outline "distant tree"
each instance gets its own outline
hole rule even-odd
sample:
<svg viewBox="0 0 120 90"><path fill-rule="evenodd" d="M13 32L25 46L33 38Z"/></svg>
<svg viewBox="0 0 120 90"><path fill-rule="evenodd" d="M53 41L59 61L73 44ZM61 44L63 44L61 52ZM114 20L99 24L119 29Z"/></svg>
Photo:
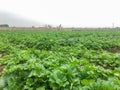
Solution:
<svg viewBox="0 0 120 90"><path fill-rule="evenodd" d="M52 29L52 26L50 25L47 26L49 27L47 28Z"/></svg>
<svg viewBox="0 0 120 90"><path fill-rule="evenodd" d="M9 25L7 24L1 24L0 27L9 27Z"/></svg>
<svg viewBox="0 0 120 90"><path fill-rule="evenodd" d="M62 26L61 23L58 27L58 30L62 30Z"/></svg>
<svg viewBox="0 0 120 90"><path fill-rule="evenodd" d="M52 29L52 26L50 25L45 25L44 27L48 29Z"/></svg>
<svg viewBox="0 0 120 90"><path fill-rule="evenodd" d="M35 26L32 26L32 28L35 28Z"/></svg>
<svg viewBox="0 0 120 90"><path fill-rule="evenodd" d="M116 27L116 29L120 29L120 27Z"/></svg>

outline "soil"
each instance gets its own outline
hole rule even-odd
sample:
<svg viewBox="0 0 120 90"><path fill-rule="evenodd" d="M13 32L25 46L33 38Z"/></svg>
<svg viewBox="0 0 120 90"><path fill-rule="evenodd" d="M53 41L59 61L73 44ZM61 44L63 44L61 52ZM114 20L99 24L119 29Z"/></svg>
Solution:
<svg viewBox="0 0 120 90"><path fill-rule="evenodd" d="M112 48L109 50L107 51L114 53L120 53L120 47L115 47L113 48Z"/></svg>
<svg viewBox="0 0 120 90"><path fill-rule="evenodd" d="M3 66L0 66L0 77L1 75L1 74L4 68Z"/></svg>
<svg viewBox="0 0 120 90"><path fill-rule="evenodd" d="M1 74L3 70L4 67L2 66L0 66L0 77L1 75ZM0 52L0 59L3 55L2 52L1 54Z"/></svg>
<svg viewBox="0 0 120 90"><path fill-rule="evenodd" d="M0 57L2 57L4 55L0 53Z"/></svg>

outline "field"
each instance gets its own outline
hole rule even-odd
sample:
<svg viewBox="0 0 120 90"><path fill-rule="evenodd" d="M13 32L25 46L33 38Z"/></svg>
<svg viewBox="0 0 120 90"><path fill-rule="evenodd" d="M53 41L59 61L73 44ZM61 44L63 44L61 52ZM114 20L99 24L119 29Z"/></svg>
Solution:
<svg viewBox="0 0 120 90"><path fill-rule="evenodd" d="M120 90L120 30L89 30L69 31L49 31L27 30L15 31L9 30L1 30L0 33L0 90Z"/></svg>

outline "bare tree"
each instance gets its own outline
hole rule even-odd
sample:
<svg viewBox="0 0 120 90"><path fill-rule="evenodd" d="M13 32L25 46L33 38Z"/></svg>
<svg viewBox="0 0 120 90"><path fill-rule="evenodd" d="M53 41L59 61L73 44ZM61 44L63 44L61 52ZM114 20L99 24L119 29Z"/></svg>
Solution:
<svg viewBox="0 0 120 90"><path fill-rule="evenodd" d="M58 30L62 30L62 26L61 23L58 27Z"/></svg>

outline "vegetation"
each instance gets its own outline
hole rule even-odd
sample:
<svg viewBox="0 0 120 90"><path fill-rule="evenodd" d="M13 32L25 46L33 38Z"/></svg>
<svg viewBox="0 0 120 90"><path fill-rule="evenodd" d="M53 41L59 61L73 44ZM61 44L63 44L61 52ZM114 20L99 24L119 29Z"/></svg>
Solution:
<svg viewBox="0 0 120 90"><path fill-rule="evenodd" d="M100 30L72 31L38 31L32 30L34 31L0 31L0 89L3 90L120 90L120 52L119 54L120 48L120 30Z"/></svg>
<svg viewBox="0 0 120 90"><path fill-rule="evenodd" d="M9 27L9 25L7 24L1 24L0 27Z"/></svg>

